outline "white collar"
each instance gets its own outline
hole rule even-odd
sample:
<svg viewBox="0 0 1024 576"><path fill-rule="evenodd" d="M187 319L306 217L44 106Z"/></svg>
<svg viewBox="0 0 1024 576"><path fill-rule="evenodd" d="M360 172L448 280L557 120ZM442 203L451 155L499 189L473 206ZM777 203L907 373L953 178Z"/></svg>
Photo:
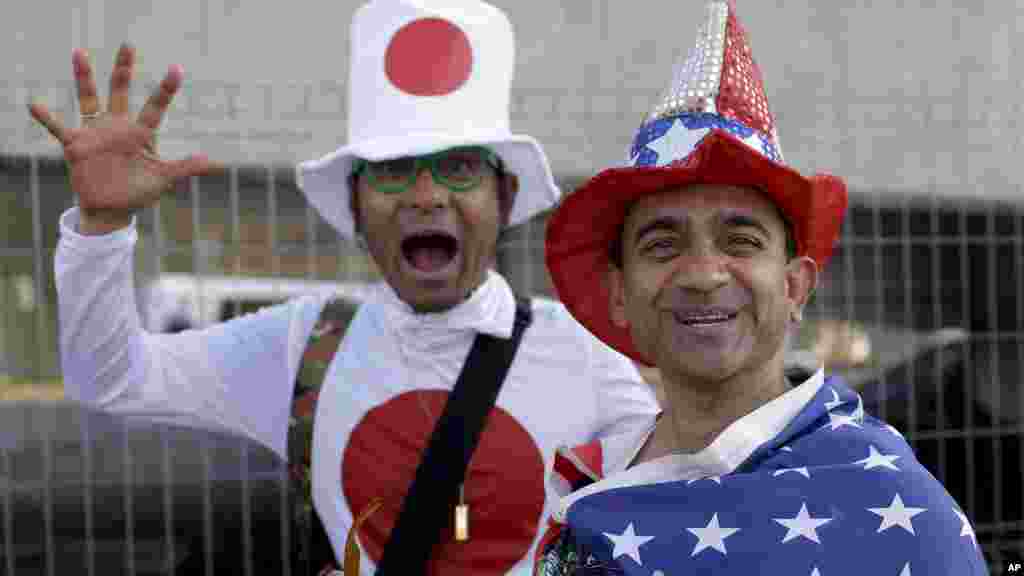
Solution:
<svg viewBox="0 0 1024 576"><path fill-rule="evenodd" d="M417 313L405 302L401 300L393 288L385 282L375 284L371 300L382 307L391 326L402 332L414 332L418 334L437 332L445 333L471 331L484 333L503 338L509 338L512 333L516 305L514 295L506 280L496 272L488 270L484 282L472 292L469 298L451 309L436 313Z"/></svg>
<svg viewBox="0 0 1024 576"><path fill-rule="evenodd" d="M672 454L627 468L628 463L632 461L654 429L654 425L631 433L601 440L602 456L605 462L604 478L564 497L559 508L560 521L564 521L564 515L572 504L583 497L606 490L634 486L721 476L732 472L752 455L757 448L781 433L815 396L824 382L824 369L820 366L812 375L799 385L729 425L708 447L694 454Z"/></svg>

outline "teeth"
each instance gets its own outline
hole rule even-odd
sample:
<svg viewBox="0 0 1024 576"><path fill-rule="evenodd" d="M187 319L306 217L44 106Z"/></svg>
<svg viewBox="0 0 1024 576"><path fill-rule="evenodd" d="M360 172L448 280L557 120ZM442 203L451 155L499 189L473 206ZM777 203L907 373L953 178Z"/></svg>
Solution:
<svg viewBox="0 0 1024 576"><path fill-rule="evenodd" d="M704 324L722 322L730 320L732 316L720 315L714 316L694 317L682 319L685 324Z"/></svg>

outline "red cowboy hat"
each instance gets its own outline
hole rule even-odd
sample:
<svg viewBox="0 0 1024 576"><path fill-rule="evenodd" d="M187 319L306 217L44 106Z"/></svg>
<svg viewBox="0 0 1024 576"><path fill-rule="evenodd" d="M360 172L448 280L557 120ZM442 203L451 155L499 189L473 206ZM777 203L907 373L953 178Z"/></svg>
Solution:
<svg viewBox="0 0 1024 576"><path fill-rule="evenodd" d="M602 341L638 362L652 364L635 349L628 330L611 323L607 277L610 249L617 240L631 204L646 195L691 184L718 184L749 187L762 191L777 205L790 224L799 255L810 256L822 269L833 251L847 207L846 184L839 178L825 174L806 177L784 164L773 120L767 104L760 71L753 59L746 34L736 18L734 0L709 2L706 21L700 30L697 45L676 73L668 92L637 133L627 166L604 170L564 199L549 220L546 238L546 263L558 294L572 315Z"/></svg>

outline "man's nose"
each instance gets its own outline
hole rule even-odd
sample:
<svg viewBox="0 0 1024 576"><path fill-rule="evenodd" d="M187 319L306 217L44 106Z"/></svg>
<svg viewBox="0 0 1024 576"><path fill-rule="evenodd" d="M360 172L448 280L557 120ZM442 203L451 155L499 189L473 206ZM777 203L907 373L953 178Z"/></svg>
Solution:
<svg viewBox="0 0 1024 576"><path fill-rule="evenodd" d="M445 187L435 182L433 176L429 167L425 166L418 171L415 180L408 195L412 207L425 211L430 211L446 207L449 200L449 190Z"/></svg>
<svg viewBox="0 0 1024 576"><path fill-rule="evenodd" d="M708 248L692 249L675 260L676 268L671 282L680 287L695 291L707 293L717 290L730 282L731 275L726 266L725 259Z"/></svg>

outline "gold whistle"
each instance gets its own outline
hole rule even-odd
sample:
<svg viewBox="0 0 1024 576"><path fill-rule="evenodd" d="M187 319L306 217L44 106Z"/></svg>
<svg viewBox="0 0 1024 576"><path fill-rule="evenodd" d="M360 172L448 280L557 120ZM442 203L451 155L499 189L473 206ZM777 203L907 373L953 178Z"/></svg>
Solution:
<svg viewBox="0 0 1024 576"><path fill-rule="evenodd" d="M464 542L469 540L469 509L465 502L464 495L464 487L460 483L459 490L459 502L455 508L454 524L455 540L459 542Z"/></svg>

